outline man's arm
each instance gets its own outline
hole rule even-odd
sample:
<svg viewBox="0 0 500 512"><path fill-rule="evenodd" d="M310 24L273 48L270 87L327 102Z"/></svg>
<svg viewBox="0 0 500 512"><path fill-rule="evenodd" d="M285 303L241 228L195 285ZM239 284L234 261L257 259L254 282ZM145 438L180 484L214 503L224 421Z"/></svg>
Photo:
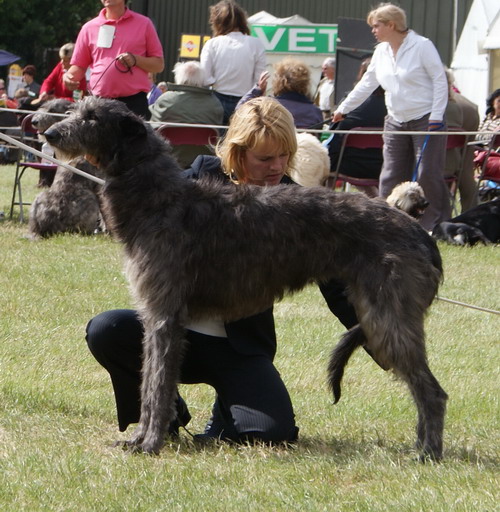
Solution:
<svg viewBox="0 0 500 512"><path fill-rule="evenodd" d="M75 65L72 65L68 70L63 76L63 82L67 89L71 91L77 90L80 85L80 81L84 78L85 74L85 69Z"/></svg>

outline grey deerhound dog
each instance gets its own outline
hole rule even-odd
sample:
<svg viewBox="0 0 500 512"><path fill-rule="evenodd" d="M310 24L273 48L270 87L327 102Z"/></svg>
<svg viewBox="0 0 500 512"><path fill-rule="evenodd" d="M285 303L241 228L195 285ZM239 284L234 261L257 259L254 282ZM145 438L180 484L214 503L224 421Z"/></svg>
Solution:
<svg viewBox="0 0 500 512"><path fill-rule="evenodd" d="M91 235L100 225L100 204L99 193L102 186L60 166L57 170L54 180L50 188L41 192L34 200L30 209L29 220L29 229L31 237L35 238L46 237L59 233L68 232L78 232ZM61 99L56 99L45 102L33 117L33 124L41 134L63 118L52 114L63 114L73 109L76 103ZM82 157L77 157L70 164L90 174L101 177L99 170L88 162Z"/></svg>
<svg viewBox="0 0 500 512"><path fill-rule="evenodd" d="M408 384L418 409L417 445L422 449L422 457L441 458L444 421L447 396L428 367L424 337L424 315L435 297L442 275L441 259L435 242L412 218L385 203L369 200L364 195L335 193L323 187L307 188L286 185L269 187L223 184L208 180L193 181L184 178L170 154L168 145L145 123L120 103L112 100L90 98L83 101L69 118L54 125L44 135L59 152L71 157L84 154L103 171L106 181L103 192L106 222L111 232L123 242L127 259L127 274L145 329L140 421L130 440L124 444L134 451L158 453L163 444L169 423L175 416L174 403L184 342L184 329L187 319L215 317L228 321L248 316L266 309L286 294L294 292L313 282L326 282L333 277L346 283L349 296L360 322L345 335L330 362L330 384L338 400L343 369L355 347L364 346L383 368L392 370Z"/></svg>

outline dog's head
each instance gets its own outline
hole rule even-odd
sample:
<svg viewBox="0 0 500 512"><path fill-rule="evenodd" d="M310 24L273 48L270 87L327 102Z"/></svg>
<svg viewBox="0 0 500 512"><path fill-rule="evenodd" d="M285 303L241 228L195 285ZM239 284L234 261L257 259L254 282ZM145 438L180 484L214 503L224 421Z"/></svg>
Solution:
<svg viewBox="0 0 500 512"><path fill-rule="evenodd" d="M429 205L422 188L417 182L403 182L395 187L387 199L387 203L392 206L407 213L409 215L417 219L423 216L425 210Z"/></svg>
<svg viewBox="0 0 500 512"><path fill-rule="evenodd" d="M62 120L64 116L51 114L65 114L71 110L74 109L75 103L65 99L54 99L46 102L38 109L32 119L32 123L38 130L41 133L45 132L51 126L57 122Z"/></svg>
<svg viewBox="0 0 500 512"><path fill-rule="evenodd" d="M76 105L74 109L67 118L55 124L43 133L46 139L56 151L60 157L73 158L84 155L87 160L101 169L105 175L112 176L119 175L136 164L138 155L144 154L149 143L148 134L149 128L140 117L131 112L125 104L119 101L93 97L87 97Z"/></svg>

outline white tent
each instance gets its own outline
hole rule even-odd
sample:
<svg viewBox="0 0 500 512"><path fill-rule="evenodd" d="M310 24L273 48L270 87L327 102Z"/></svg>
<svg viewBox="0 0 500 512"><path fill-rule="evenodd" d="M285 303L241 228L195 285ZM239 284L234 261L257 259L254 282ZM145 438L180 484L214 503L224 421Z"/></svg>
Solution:
<svg viewBox="0 0 500 512"><path fill-rule="evenodd" d="M500 7L494 20L490 26L488 32L488 34L484 42L483 47L485 50L489 50L500 49Z"/></svg>
<svg viewBox="0 0 500 512"><path fill-rule="evenodd" d="M498 21L500 16L500 0L474 0L457 45L451 65L455 78L456 85L463 95L478 105L481 116L484 114L486 98L490 92L489 78L491 73L491 60L485 45L486 40L491 36L491 44L500 39L500 29Z"/></svg>
<svg viewBox="0 0 500 512"><path fill-rule="evenodd" d="M263 10L256 13L248 18L248 22L251 24L261 24L284 25L305 25L313 23L299 15L294 15L287 17L283 18L279 18Z"/></svg>

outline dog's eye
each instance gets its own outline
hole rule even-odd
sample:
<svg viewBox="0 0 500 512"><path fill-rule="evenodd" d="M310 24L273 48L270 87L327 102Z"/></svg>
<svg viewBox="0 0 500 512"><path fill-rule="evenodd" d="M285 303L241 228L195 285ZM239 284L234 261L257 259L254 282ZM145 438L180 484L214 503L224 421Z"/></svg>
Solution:
<svg viewBox="0 0 500 512"><path fill-rule="evenodd" d="M97 120L98 119L94 116L88 116L82 120L84 124L90 125L96 122Z"/></svg>

